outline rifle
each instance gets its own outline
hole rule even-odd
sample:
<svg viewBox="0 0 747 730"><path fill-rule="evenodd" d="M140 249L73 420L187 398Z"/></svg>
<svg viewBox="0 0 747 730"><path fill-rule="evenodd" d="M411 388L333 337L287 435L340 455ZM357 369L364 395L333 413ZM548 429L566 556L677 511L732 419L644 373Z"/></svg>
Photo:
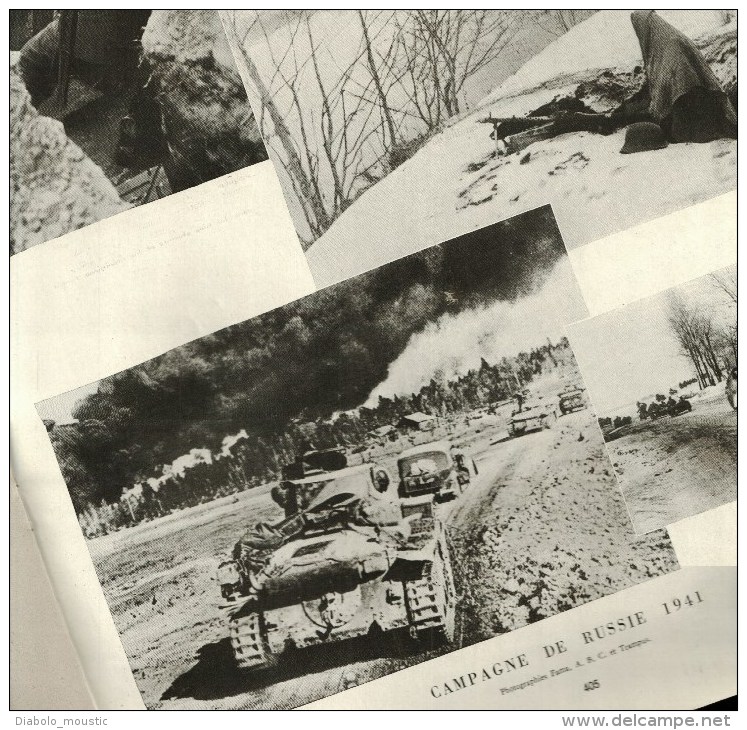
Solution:
<svg viewBox="0 0 747 730"><path fill-rule="evenodd" d="M494 117L490 116L478 120L478 123L488 123L493 125L493 136L496 143L496 150L499 151L499 142L503 141L506 146L505 153L510 154L521 151L536 141L546 140L564 133L574 131L593 131L602 132L609 124L611 120L610 116L603 114L576 112L562 112L551 116L531 117ZM502 136L499 132L499 126L506 123L508 129Z"/></svg>
<svg viewBox="0 0 747 730"><path fill-rule="evenodd" d="M490 116L478 120L478 123L488 123L496 127L501 124L513 122L527 124L530 126L536 126L554 121L554 117L550 116L534 117L519 117L515 116L505 117L495 117Z"/></svg>
<svg viewBox="0 0 747 730"><path fill-rule="evenodd" d="M56 96L62 113L67 103L73 63L77 30L78 10L60 10L60 30L58 76Z"/></svg>
<svg viewBox="0 0 747 730"><path fill-rule="evenodd" d="M571 111L563 111L549 116L534 116L520 117L516 116L502 117L494 117L490 116L477 120L480 123L492 124L496 128L501 124L509 124L514 123L518 126L523 126L527 128L535 127L554 122L562 118L571 118L590 121L609 117L606 114Z"/></svg>

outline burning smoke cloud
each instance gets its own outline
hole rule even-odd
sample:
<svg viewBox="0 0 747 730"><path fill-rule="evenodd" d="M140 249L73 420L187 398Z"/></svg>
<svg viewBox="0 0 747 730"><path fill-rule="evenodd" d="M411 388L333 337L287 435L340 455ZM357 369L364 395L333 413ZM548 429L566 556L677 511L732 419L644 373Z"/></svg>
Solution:
<svg viewBox="0 0 747 730"><path fill-rule="evenodd" d="M225 457L230 456L232 447L238 442L249 437L245 429L241 429L238 433L225 436L222 443L220 454L221 457Z"/></svg>
<svg viewBox="0 0 747 730"><path fill-rule="evenodd" d="M445 314L411 337L404 351L389 367L386 379L372 391L365 405L374 407L380 396L402 395L416 392L433 378L449 379L478 367L482 357L491 363L547 343L548 338L555 343L563 335L565 323L586 317L587 313L568 258L563 258L558 261L549 277L535 292L511 301L498 301L454 314Z"/></svg>
<svg viewBox="0 0 747 730"><path fill-rule="evenodd" d="M561 334L560 324L584 314L569 268L565 248L549 205L474 231L317 292L298 301L196 340L100 382L97 390L77 403L71 415L78 421L52 439L59 457L75 481L76 504L118 498L122 489L151 478L159 480L166 464L177 470L184 452L225 453L225 435L245 432L261 451L268 446L260 441L284 433L293 417L314 418L360 406L373 392L413 390L438 371L447 376L478 363L481 354L491 359L545 342L547 336Z"/></svg>

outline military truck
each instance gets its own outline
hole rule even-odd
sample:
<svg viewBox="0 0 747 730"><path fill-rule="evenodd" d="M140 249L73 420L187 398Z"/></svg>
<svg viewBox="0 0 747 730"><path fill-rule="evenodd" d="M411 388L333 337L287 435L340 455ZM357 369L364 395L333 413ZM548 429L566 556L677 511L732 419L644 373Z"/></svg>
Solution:
<svg viewBox="0 0 747 730"><path fill-rule="evenodd" d="M471 481L472 472L477 473L476 465L471 461L472 471L465 455L446 441L435 441L419 445L402 452L398 459L399 482L398 493L401 498L408 498L425 494L432 494L435 500L440 502L455 498L464 491Z"/></svg>
<svg viewBox="0 0 747 730"><path fill-rule="evenodd" d="M345 450L341 447L336 447L325 449L308 449L297 455L293 462L285 464L282 468L282 478L289 480L342 469L348 466Z"/></svg>
<svg viewBox="0 0 747 730"><path fill-rule="evenodd" d="M587 405L582 388L573 388L564 391L558 394L558 406L561 414L566 415L573 412L585 409Z"/></svg>
<svg viewBox="0 0 747 730"><path fill-rule="evenodd" d="M434 515L432 494L399 501L395 486L385 469L368 464L282 482L273 492L274 499L284 507L286 518L273 524L258 524L238 541L231 555L219 564L218 573L234 658L239 667L254 671L273 666L287 649L331 643L378 632L407 631L415 639L427 634L446 643L454 637L456 597L451 562L443 525Z"/></svg>
<svg viewBox="0 0 747 730"><path fill-rule="evenodd" d="M509 432L512 437L517 437L542 430L551 428L557 420L558 416L556 404L550 401L526 405L520 410L513 412L509 423Z"/></svg>

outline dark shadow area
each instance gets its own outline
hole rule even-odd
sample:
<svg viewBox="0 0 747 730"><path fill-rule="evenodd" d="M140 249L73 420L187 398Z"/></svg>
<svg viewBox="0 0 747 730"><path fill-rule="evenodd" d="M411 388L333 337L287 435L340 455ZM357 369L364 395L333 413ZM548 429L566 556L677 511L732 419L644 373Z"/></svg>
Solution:
<svg viewBox="0 0 747 730"><path fill-rule="evenodd" d="M64 122L65 130L68 136L85 151L88 156L112 179L126 170L115 162L120 135L121 119L127 115L133 94L133 89L128 89L116 94L103 95L87 103L83 106L66 115Z"/></svg>
<svg viewBox="0 0 747 730"><path fill-rule="evenodd" d="M494 441L491 441L490 444L492 446L507 442L511 440L515 437L509 436L511 435L507 435L503 437Z"/></svg>
<svg viewBox="0 0 747 730"><path fill-rule="evenodd" d="M329 644L313 646L302 650L290 649L283 654L276 667L260 671L248 671L237 668L234 662L230 641L226 638L203 646L197 653L197 663L177 678L161 697L162 701L178 698L190 698L198 700L214 700L266 688L274 684L334 668L377 659L399 660L432 658L429 653L438 648L436 636L425 636L414 642L406 632L397 631L365 636ZM388 671L395 671L401 667L394 666ZM443 647L441 651L445 652L449 648Z"/></svg>
<svg viewBox="0 0 747 730"><path fill-rule="evenodd" d="M721 711L738 711L738 696L735 695L705 706L698 708L698 711L706 711L710 712Z"/></svg>

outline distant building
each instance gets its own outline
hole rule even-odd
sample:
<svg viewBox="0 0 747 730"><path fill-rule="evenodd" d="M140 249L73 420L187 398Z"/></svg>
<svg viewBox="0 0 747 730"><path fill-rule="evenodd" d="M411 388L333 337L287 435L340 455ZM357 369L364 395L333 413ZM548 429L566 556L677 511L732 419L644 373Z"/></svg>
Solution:
<svg viewBox="0 0 747 730"><path fill-rule="evenodd" d="M396 430L394 426L390 425L385 425L378 428L372 430L368 432L369 437L377 439L394 438L396 435Z"/></svg>
<svg viewBox="0 0 747 730"><path fill-rule="evenodd" d="M397 428L409 430L427 431L435 429L436 423L436 417L419 412L414 413L403 416L397 424Z"/></svg>

